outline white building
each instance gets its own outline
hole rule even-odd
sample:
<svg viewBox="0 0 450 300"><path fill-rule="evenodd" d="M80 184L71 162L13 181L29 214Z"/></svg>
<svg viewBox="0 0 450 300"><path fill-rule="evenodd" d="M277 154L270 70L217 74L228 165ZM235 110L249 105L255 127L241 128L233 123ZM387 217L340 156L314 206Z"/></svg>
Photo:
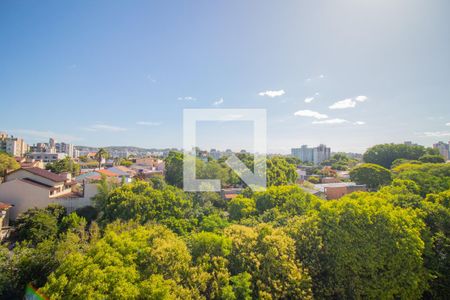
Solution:
<svg viewBox="0 0 450 300"><path fill-rule="evenodd" d="M302 145L301 148L292 148L291 151L291 155L299 159L303 162L311 162L315 164L316 165L320 164L321 162L330 158L331 154L331 149L325 145L321 144L318 147L310 148L306 145Z"/></svg>
<svg viewBox="0 0 450 300"><path fill-rule="evenodd" d="M35 152L27 154L27 158L36 160L37 161L41 161L45 163L52 162L62 159L63 159L68 156L66 153L60 153L42 152Z"/></svg>
<svg viewBox="0 0 450 300"><path fill-rule="evenodd" d="M0 151L3 151L13 156L23 157L22 156L28 151L28 146L23 139L17 138L18 137L9 136L5 133L0 133Z"/></svg>

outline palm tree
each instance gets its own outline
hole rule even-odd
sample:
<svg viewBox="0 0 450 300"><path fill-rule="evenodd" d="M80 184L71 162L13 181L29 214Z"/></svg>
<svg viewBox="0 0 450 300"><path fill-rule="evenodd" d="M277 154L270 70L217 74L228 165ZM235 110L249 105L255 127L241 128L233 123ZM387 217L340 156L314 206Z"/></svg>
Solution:
<svg viewBox="0 0 450 300"><path fill-rule="evenodd" d="M97 159L99 166L99 170L101 167L102 161L103 159L107 159L109 157L109 153L103 148L100 148L96 154L95 155L96 161Z"/></svg>

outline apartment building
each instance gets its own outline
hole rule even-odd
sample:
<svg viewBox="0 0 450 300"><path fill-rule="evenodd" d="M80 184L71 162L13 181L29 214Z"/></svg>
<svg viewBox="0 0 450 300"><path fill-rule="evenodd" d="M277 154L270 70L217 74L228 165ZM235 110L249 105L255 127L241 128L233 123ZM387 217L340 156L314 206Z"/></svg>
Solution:
<svg viewBox="0 0 450 300"><path fill-rule="evenodd" d="M433 148L438 149L439 153L443 156L445 160L449 160L450 158L450 142L448 143L444 143L446 142L439 141L438 143L434 144L433 143Z"/></svg>
<svg viewBox="0 0 450 300"><path fill-rule="evenodd" d="M33 152L27 154L27 158L33 160L37 161L41 161L45 163L53 162L62 159L63 159L68 156L67 155L66 153L60 153L42 152Z"/></svg>
<svg viewBox="0 0 450 300"><path fill-rule="evenodd" d="M303 145L299 148L292 148L291 151L291 155L299 159L303 162L310 162L315 164L316 165L320 164L321 162L330 158L331 154L331 149L325 145L321 144L319 146L311 148L306 145Z"/></svg>
<svg viewBox="0 0 450 300"><path fill-rule="evenodd" d="M0 133L0 151L3 151L13 156L24 156L24 155L28 150L28 146L23 139L11 136L9 136L5 133Z"/></svg>

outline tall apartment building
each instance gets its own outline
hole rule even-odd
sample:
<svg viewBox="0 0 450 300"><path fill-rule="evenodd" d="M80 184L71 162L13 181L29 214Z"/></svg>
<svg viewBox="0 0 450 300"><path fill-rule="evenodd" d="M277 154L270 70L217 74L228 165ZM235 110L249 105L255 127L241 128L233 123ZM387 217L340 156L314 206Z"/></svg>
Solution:
<svg viewBox="0 0 450 300"><path fill-rule="evenodd" d="M40 154L44 153L51 154L65 154L65 156L70 156L68 157L74 158L78 157L77 152L74 148L73 144L63 143L65 142L58 143L55 139L51 138L50 138L48 143L38 143L30 147L32 154L36 154L38 156L43 156Z"/></svg>
<svg viewBox="0 0 450 300"><path fill-rule="evenodd" d="M56 153L64 153L68 155L69 157L74 158L75 158L74 152L74 148L73 144L69 144L62 142L60 143L55 143L56 151Z"/></svg>
<svg viewBox="0 0 450 300"><path fill-rule="evenodd" d="M450 154L449 156L450 150L450 141L449 143L445 143L441 141L437 142L439 143L433 144L433 148L438 149L439 153L443 156L445 160L449 160L450 158Z"/></svg>
<svg viewBox="0 0 450 300"><path fill-rule="evenodd" d="M330 158L331 153L331 149L325 145L321 144L320 145L316 147L310 148L306 145L303 145L299 148L292 148L291 151L291 155L299 159L303 162L311 162L315 164L316 165L320 164L321 162Z"/></svg>
<svg viewBox="0 0 450 300"><path fill-rule="evenodd" d="M0 133L0 151L3 151L13 156L24 156L24 155L28 150L28 146L23 139L17 138L18 137L9 136L5 133Z"/></svg>

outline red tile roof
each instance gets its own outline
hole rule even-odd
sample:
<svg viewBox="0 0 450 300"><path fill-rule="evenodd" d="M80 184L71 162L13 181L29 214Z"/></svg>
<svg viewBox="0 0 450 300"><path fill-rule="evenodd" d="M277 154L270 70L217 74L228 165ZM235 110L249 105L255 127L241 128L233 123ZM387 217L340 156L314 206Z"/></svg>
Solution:
<svg viewBox="0 0 450 300"><path fill-rule="evenodd" d="M105 175L109 177L118 177L119 175L115 173L108 170L103 169L95 171L101 174Z"/></svg>
<svg viewBox="0 0 450 300"><path fill-rule="evenodd" d="M1 202L0 203L0 210L5 210L12 207L12 205Z"/></svg>
<svg viewBox="0 0 450 300"><path fill-rule="evenodd" d="M36 186L47 189L52 190L53 190L56 188L50 185L47 185L37 181L27 178L22 178L24 179L19 179L20 181Z"/></svg>
<svg viewBox="0 0 450 300"><path fill-rule="evenodd" d="M24 168L16 170L8 174L9 175L13 173L18 171L23 170L27 171L35 175L37 175L45 178L55 182L63 182L67 180L67 179L65 176L53 173L49 171L42 169L34 167L30 168Z"/></svg>

